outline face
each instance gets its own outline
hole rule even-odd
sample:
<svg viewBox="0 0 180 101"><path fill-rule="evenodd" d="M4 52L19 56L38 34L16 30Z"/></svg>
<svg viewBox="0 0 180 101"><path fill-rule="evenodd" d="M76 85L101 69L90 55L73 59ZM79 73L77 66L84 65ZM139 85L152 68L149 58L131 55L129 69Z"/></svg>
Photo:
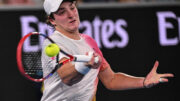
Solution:
<svg viewBox="0 0 180 101"><path fill-rule="evenodd" d="M79 18L78 12L76 7L75 2L63 2L59 8L54 14L53 12L54 18L54 20L51 20L51 22L54 26L55 24L55 29L60 31L63 32L61 31L69 32L71 33L76 32L78 31L79 23L80 23Z"/></svg>

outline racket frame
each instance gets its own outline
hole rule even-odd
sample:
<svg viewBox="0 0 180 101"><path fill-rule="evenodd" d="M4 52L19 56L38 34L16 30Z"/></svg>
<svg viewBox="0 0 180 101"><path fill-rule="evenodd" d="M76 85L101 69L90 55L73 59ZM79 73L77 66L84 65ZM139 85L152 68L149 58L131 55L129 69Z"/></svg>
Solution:
<svg viewBox="0 0 180 101"><path fill-rule="evenodd" d="M72 61L75 59L73 56L67 53L61 49L60 48L60 52L61 52L70 58L70 59L67 60L61 63L59 63L59 52L56 56L56 62L57 64L53 70L46 76L42 78L38 79L36 79L32 77L25 72L22 60L22 50L23 44L26 39L32 35L40 35L44 37L50 41L51 43L55 43L53 40L46 35L39 32L31 32L29 33L22 38L21 39L18 44L16 55L18 56L16 56L18 68L21 74L28 79L35 82L41 82L48 78L52 75L53 75L54 71L55 73L57 69L61 67L61 66L67 62Z"/></svg>

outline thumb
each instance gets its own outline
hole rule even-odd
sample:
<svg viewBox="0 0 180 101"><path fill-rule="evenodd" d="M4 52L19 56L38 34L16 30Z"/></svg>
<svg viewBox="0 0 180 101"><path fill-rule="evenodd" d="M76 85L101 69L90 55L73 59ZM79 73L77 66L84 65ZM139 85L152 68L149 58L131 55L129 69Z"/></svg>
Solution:
<svg viewBox="0 0 180 101"><path fill-rule="evenodd" d="M156 60L156 61L151 71L154 72L156 72L159 65L159 61Z"/></svg>

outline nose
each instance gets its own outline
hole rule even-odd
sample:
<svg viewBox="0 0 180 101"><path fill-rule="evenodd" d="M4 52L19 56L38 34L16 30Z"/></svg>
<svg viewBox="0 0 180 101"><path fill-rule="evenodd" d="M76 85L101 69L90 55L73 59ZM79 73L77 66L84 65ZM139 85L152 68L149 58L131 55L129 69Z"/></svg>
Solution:
<svg viewBox="0 0 180 101"><path fill-rule="evenodd" d="M68 13L68 18L71 18L69 19L73 18L73 14L74 16L73 11L69 10Z"/></svg>

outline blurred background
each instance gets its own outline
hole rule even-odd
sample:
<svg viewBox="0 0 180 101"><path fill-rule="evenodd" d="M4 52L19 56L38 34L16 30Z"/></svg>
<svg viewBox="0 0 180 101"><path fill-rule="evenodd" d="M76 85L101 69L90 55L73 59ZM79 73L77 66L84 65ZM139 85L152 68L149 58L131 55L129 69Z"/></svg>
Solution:
<svg viewBox="0 0 180 101"><path fill-rule="evenodd" d="M136 76L146 76L153 66L155 60L159 60L160 64L158 70L159 73L173 73L175 77L169 79L169 83L161 84L158 85L149 89L141 89L122 91L113 91L107 90L99 81L98 90L96 96L98 101L179 101L178 93L179 83L180 53L180 0L78 0L78 6L81 23L79 28L80 32L90 35L95 39L107 60L115 72L122 72ZM1 51L0 58L1 56L0 85L0 89L2 93L0 96L0 101L39 101L41 97L41 83L34 83L24 78L17 69L16 58L16 48L19 41L24 35L30 32L37 31L48 34L52 34L52 29L45 24L46 15L43 9L43 0L0 0L0 33Z"/></svg>
<svg viewBox="0 0 180 101"><path fill-rule="evenodd" d="M139 2L137 3L147 2L145 3L150 2L162 2L160 3L165 2L179 2L180 0L77 0L78 2L83 3L113 3L111 2L120 3L132 3ZM42 3L43 5L44 0L0 0L0 4L3 5L30 5L34 6L35 5L39 5L39 7Z"/></svg>

